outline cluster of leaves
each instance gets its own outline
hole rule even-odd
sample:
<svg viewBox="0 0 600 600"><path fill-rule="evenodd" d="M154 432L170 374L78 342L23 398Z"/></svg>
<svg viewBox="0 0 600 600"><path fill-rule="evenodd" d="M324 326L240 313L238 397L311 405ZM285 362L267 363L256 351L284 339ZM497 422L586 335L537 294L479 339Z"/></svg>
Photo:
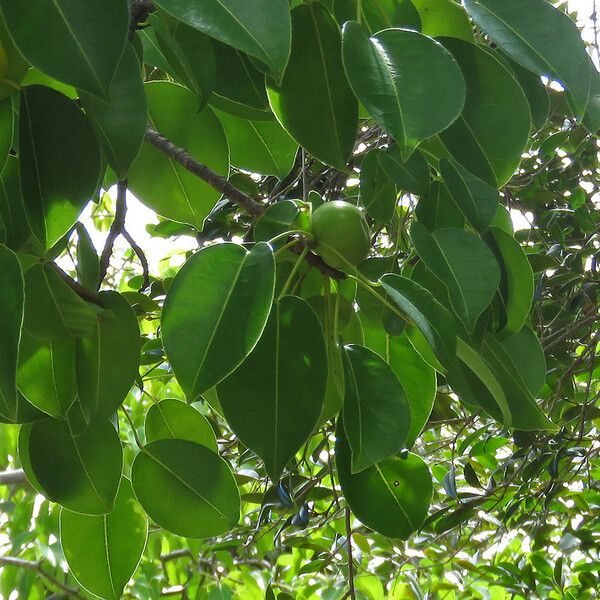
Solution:
<svg viewBox="0 0 600 600"><path fill-rule="evenodd" d="M593 598L600 565L598 546L598 313L597 131L600 127L600 77L571 18L546 0L248 0L78 0L0 1L0 461L23 470L2 473L0 592L4 597L43 598L48 591L75 597L281 598ZM125 227L128 189L158 216L150 236L198 242L183 266L151 265ZM335 224L339 199L360 207L357 226ZM120 234L132 247L117 268L112 246ZM312 228L312 213L332 206L328 223ZM510 210L529 220L529 227L514 232ZM93 244L98 229L108 233L100 258ZM116 206L106 191L116 185ZM78 221L91 204L92 218Z"/></svg>

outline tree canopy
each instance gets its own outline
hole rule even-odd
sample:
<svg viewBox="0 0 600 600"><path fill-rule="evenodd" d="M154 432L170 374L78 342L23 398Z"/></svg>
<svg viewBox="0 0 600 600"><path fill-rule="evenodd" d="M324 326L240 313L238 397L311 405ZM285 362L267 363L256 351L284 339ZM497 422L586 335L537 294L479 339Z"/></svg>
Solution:
<svg viewBox="0 0 600 600"><path fill-rule="evenodd" d="M412 600L596 598L600 573L600 528L599 187L600 75L575 20L562 4L543 0L0 0L0 598L181 598L185 600ZM152 213L142 240L130 233L141 203Z"/></svg>

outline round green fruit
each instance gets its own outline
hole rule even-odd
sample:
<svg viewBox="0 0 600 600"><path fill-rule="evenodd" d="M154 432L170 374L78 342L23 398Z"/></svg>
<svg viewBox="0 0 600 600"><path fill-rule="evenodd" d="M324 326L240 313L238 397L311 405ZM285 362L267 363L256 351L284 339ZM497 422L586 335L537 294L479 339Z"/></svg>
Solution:
<svg viewBox="0 0 600 600"><path fill-rule="evenodd" d="M312 216L311 230L316 244L316 251L328 265L340 270L348 269L348 263L355 266L366 257L370 248L370 236L368 224L360 210L354 205L344 201L338 200L324 203L315 210Z"/></svg>

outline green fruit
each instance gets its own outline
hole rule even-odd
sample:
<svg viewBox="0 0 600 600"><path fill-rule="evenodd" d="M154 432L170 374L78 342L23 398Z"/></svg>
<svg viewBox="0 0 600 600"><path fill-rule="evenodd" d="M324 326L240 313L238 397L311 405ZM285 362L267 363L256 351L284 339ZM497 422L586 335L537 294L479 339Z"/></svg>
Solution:
<svg viewBox="0 0 600 600"><path fill-rule="evenodd" d="M349 269L348 263L355 266L366 257L371 246L369 228L367 222L359 209L355 205L339 200L324 203L315 210L312 216L312 230L317 252L329 266L342 270Z"/></svg>

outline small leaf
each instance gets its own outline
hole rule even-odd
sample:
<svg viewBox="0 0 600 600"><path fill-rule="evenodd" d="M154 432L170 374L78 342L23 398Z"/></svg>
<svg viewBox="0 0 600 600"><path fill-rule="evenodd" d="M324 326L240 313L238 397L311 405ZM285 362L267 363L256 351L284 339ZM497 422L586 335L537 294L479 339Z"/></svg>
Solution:
<svg viewBox="0 0 600 600"><path fill-rule="evenodd" d="M23 325L30 335L41 339L56 340L63 338L92 335L97 325L97 310L93 308L77 295L63 280L50 263L37 263L28 269L25 274L25 313Z"/></svg>
<svg viewBox="0 0 600 600"><path fill-rule="evenodd" d="M462 6L453 0L411 0L419 15L422 27L421 32L425 35L432 37L452 37L461 39L467 42L474 42L473 30L466 12Z"/></svg>
<svg viewBox="0 0 600 600"><path fill-rule="evenodd" d="M384 171L380 162L381 150L375 149L368 152L363 159L361 166L360 179L360 191L361 201L369 215L374 219L380 223L389 223L392 219L396 205L397 195L396 188L393 182Z"/></svg>
<svg viewBox="0 0 600 600"><path fill-rule="evenodd" d="M35 85L22 88L21 94L19 138L20 142L19 166L24 208L29 225L40 243L49 249L68 232L96 190L101 171L101 156L96 138L86 117L73 101L48 87ZM70 176L64 176L66 167Z"/></svg>
<svg viewBox="0 0 600 600"><path fill-rule="evenodd" d="M119 437L112 423L103 420L81 434L73 435L67 422L49 419L21 427L19 450L22 463L30 483L48 499L74 512L97 515L109 513L112 509L121 476L123 454Z"/></svg>
<svg viewBox="0 0 600 600"><path fill-rule="evenodd" d="M350 507L363 524L381 534L391 538L406 539L422 525L427 514L431 500L433 488L430 471L420 457L411 453L405 459L397 457L389 458L356 474L351 473L351 463L350 448L343 432L343 425L340 419L336 434L336 463L342 491Z"/></svg>
<svg viewBox="0 0 600 600"><path fill-rule="evenodd" d="M102 598L118 600L122 597L123 590L135 571L145 547L148 531L147 518L135 498L129 480L122 478L113 510L107 515L81 515L62 508L60 515L60 535L61 545L71 572L77 581L90 592Z"/></svg>
<svg viewBox="0 0 600 600"><path fill-rule="evenodd" d="M267 87L271 108L282 125L295 140L320 161L345 171L347 161L353 149L358 123L358 112L357 103L345 75L341 57L341 39L337 25L326 9L319 3L301 4L291 11L293 32L291 57L280 86L268 80ZM306 85L306 77L310 73L310 85Z"/></svg>
<svg viewBox="0 0 600 600"><path fill-rule="evenodd" d="M131 165L139 152L144 139L148 116L147 105L140 65L132 44L127 44L110 86L110 101L105 101L85 93L80 94L80 99L101 144L108 163L119 179L125 179Z"/></svg>
<svg viewBox="0 0 600 600"><path fill-rule="evenodd" d="M106 0L101 3L86 2L84 6L80 3L67 0L31 0L27 2L15 2L11 0L1 0L0 5L7 28L17 47L30 63L46 74L100 97L108 99L110 84L126 43L129 18L127 0Z"/></svg>
<svg viewBox="0 0 600 600"><path fill-rule="evenodd" d="M77 223L76 227L77 235L77 259L76 268L78 281L84 286L92 290L96 289L98 282L100 269L99 258L91 238L85 226L81 223Z"/></svg>
<svg viewBox="0 0 600 600"><path fill-rule="evenodd" d="M287 464L304 443L316 424L322 409L327 379L327 358L321 325L314 311L305 301L293 296L285 296L274 304L268 321L259 343L245 361L226 379L218 387L219 399L228 423L241 441L263 459L268 474L273 481L277 481Z"/></svg>
<svg viewBox="0 0 600 600"><path fill-rule="evenodd" d="M343 25L343 62L350 84L359 100L376 122L392 135L399 147L401 156L406 159L420 142L447 128L461 113L465 99L465 84L460 68L452 56L441 44L430 38L409 30L391 29L381 31L370 38L366 29L354 20ZM445 99L440 102L441 95Z"/></svg>
<svg viewBox="0 0 600 600"><path fill-rule="evenodd" d="M465 221L464 216L457 206L444 183L439 181L432 182L430 190L427 194L420 197L415 211L418 221L428 229L432 233L438 229L450 227L460 228L464 228Z"/></svg>
<svg viewBox="0 0 600 600"><path fill-rule="evenodd" d="M404 448L410 425L410 412L405 393L397 378L387 363L374 352L364 347L356 345L347 345L344 350L345 390L343 414L344 425L347 439L352 451L352 473L357 473L400 451Z"/></svg>
<svg viewBox="0 0 600 600"><path fill-rule="evenodd" d="M393 303L410 318L423 334L427 340L439 361L446 367L453 363L456 351L456 331L453 317L427 290L416 283L404 277L398 275L386 274L380 280L382 285L388 295L389 300Z"/></svg>
<svg viewBox="0 0 600 600"><path fill-rule="evenodd" d="M430 182L430 173L428 164L423 155L417 151L413 152L408 160L404 161L402 160L398 146L393 144L379 156L380 163L384 171L393 182L404 192L419 195L424 195L428 193Z"/></svg>
<svg viewBox="0 0 600 600"><path fill-rule="evenodd" d="M282 200L269 206L261 216L255 222L253 235L255 241L267 241L291 229L293 224L300 212L300 210L297 203L291 200Z"/></svg>
<svg viewBox="0 0 600 600"><path fill-rule="evenodd" d="M266 324L273 298L275 274L273 253L267 244L259 243L249 252L236 244L220 244L206 248L190 258L174 279L166 298L162 318L162 334L165 350L177 377L189 401L193 401L232 372L254 348Z"/></svg>
<svg viewBox="0 0 600 600"><path fill-rule="evenodd" d="M182 401L171 399L167 399L151 406L146 415L144 428L147 442L163 439L183 439L202 445L216 452L218 451L215 434L209 422L198 410Z"/></svg>
<svg viewBox="0 0 600 600"><path fill-rule="evenodd" d="M216 453L201 445L186 440L174 439L165 439L148 443L134 460L132 467L132 484L136 496L146 512L158 525L175 534L191 538L201 538L212 537L226 532L236 525L239 519L240 503L239 492L228 465ZM177 506L179 510L173 510L172 506Z"/></svg>
<svg viewBox="0 0 600 600"><path fill-rule="evenodd" d="M445 284L448 289L453 309L469 330L473 331L477 319L493 299L500 282L500 268L493 254L481 239L473 234L461 229L441 229L431 234L419 223L414 223L411 229L411 238L419 254L429 269Z"/></svg>
<svg viewBox="0 0 600 600"><path fill-rule="evenodd" d="M225 43L254 56L268 65L276 78L280 78L286 66L290 52L291 34L288 0L254 0L251 4L244 0L157 0L158 5L185 23Z"/></svg>

